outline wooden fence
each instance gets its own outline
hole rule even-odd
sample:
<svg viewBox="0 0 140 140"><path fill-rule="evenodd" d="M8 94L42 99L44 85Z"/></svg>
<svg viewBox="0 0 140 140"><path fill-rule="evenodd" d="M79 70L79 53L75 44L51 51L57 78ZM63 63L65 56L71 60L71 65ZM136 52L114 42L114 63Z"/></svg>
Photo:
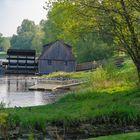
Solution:
<svg viewBox="0 0 140 140"><path fill-rule="evenodd" d="M105 61L103 60L99 60L101 61L96 61L83 63L79 64L76 65L76 71L83 71L94 70L98 67L103 65L104 63L105 65Z"/></svg>
<svg viewBox="0 0 140 140"><path fill-rule="evenodd" d="M106 64L108 62L104 60L100 60L98 61L89 62L78 64L76 66L76 71L85 71L94 70L100 66L102 66ZM119 67L123 67L124 63L124 58L116 58L118 59L115 59L111 62L115 65L117 66L115 67L121 68Z"/></svg>

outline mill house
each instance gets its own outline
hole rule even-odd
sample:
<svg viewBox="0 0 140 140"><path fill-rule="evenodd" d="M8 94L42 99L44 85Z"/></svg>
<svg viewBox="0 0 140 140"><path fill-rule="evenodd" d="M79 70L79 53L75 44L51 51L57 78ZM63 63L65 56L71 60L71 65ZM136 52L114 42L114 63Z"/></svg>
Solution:
<svg viewBox="0 0 140 140"><path fill-rule="evenodd" d="M47 44L43 46L43 50L41 55L38 60L38 69L40 74L48 74L54 72L61 71L70 72L75 71L76 67L76 64L74 56L72 51L72 47L70 45L66 44L62 41L55 41L55 42L48 44Z"/></svg>

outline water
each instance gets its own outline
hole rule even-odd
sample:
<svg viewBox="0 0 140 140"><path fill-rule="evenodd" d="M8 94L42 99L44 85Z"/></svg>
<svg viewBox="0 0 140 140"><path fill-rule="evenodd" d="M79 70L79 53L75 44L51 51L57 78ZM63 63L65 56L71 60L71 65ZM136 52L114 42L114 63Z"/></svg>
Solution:
<svg viewBox="0 0 140 140"><path fill-rule="evenodd" d="M34 106L43 105L51 103L52 103L62 94L58 94L45 91L29 91L28 88L36 84L42 82L37 78L21 76L3 76L5 77L0 77L0 102L5 103L6 105L6 107L21 107Z"/></svg>

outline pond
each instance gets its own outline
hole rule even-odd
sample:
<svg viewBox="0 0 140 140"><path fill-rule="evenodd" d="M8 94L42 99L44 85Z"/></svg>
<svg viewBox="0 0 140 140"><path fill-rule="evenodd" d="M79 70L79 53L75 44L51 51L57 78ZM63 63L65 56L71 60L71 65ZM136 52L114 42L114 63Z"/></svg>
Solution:
<svg viewBox="0 0 140 140"><path fill-rule="evenodd" d="M0 77L0 103L4 103L6 107L20 107L35 106L44 105L55 102L58 97L60 97L62 93L54 93L47 91L29 91L28 88L36 84L41 82L42 81L35 77L23 76L3 76L5 77Z"/></svg>

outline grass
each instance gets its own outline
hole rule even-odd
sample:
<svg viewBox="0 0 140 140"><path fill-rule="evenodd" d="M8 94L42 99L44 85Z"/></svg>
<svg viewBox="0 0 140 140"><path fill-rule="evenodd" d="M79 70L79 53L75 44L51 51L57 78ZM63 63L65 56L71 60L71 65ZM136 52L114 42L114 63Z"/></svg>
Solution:
<svg viewBox="0 0 140 140"><path fill-rule="evenodd" d="M7 54L6 52L0 52L0 59L5 59Z"/></svg>
<svg viewBox="0 0 140 140"><path fill-rule="evenodd" d="M46 78L57 78L62 77L74 79L87 79L88 78L91 73L92 75L92 72L69 72L71 73L65 72L55 72L53 73L48 75L44 75L41 77Z"/></svg>
<svg viewBox="0 0 140 140"><path fill-rule="evenodd" d="M87 140L140 140L140 132L136 133L131 133L118 135L110 136L101 137L97 138L89 139Z"/></svg>
<svg viewBox="0 0 140 140"><path fill-rule="evenodd" d="M121 68L119 68L115 67L115 65L111 63L107 64L104 68L101 67L99 68L94 72L90 76L90 86L97 90L99 89L100 91L101 89L106 90L106 89L109 90L111 88L113 88L117 90L118 87L131 87L135 86L136 82L138 81L137 74L135 67L132 62L131 60L127 60L126 62L125 60L124 66Z"/></svg>
<svg viewBox="0 0 140 140"><path fill-rule="evenodd" d="M12 118L11 122L17 124L19 124L26 128L30 126L34 127L37 123L41 126L43 127L43 125L47 122L62 121L68 124L73 122L76 121L81 121L103 117L111 118L115 118L116 121L121 123L125 122L127 123L139 120L140 118L140 90L138 89L127 89L122 91L102 92L98 92L91 89L85 89L87 90L80 91L76 93L73 93L69 94L62 98L57 102L56 103L45 106L41 106L29 108L13 109L7 110L5 111L11 114Z"/></svg>

